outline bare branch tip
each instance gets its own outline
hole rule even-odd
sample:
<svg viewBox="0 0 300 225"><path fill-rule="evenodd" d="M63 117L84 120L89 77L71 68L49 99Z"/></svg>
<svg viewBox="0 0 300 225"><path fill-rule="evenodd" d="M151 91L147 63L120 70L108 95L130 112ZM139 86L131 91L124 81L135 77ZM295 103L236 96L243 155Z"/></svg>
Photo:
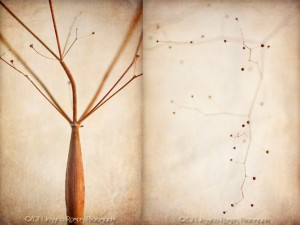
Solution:
<svg viewBox="0 0 300 225"><path fill-rule="evenodd" d="M143 73L136 75L133 76L133 79L135 79L143 75Z"/></svg>

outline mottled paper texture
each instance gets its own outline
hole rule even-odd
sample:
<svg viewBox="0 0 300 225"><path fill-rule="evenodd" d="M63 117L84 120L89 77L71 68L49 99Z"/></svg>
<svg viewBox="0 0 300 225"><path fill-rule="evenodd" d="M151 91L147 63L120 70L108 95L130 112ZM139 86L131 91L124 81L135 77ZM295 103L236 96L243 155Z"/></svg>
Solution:
<svg viewBox="0 0 300 225"><path fill-rule="evenodd" d="M70 126L33 87L25 78L1 61L1 213L1 224L26 224L25 216L38 216L43 220L33 224L49 224L51 220L45 218L65 218L66 213L65 198L65 177L71 130ZM97 224L101 224L100 219L114 219L119 224L139 224L141 209L141 133L142 129L141 116L141 78L136 80L84 122L80 130L85 177L85 216L98 220ZM141 3L136 1L53 1L57 25L62 48L69 39L66 50L76 37L76 27L79 38L95 32L94 35L78 39L64 60L77 81L79 114L81 114L93 96L103 76L121 44ZM47 86L54 96L71 117L71 90L67 76L57 61L42 57L29 47L31 43L42 55L52 58L45 48L37 41L1 7L1 53L7 53L2 57L9 61L13 59L16 66L31 75L9 48L15 51ZM48 1L2 1L54 51L58 54ZM140 22L106 84L101 96L108 91L131 62L141 30ZM132 68L118 87L128 81L133 75ZM135 74L141 73L141 60L136 65Z"/></svg>
<svg viewBox="0 0 300 225"><path fill-rule="evenodd" d="M150 1L122 1L70 0L53 2L61 44L68 49L76 36L76 27L79 37L65 59L76 79L79 99L79 114L83 111L93 95L123 40L138 7L143 3L143 20L135 31L102 93L107 92L131 61L138 41L139 34L143 29L143 47L139 53L141 57L135 69L136 74L143 73L143 77L134 81L88 119L80 130L85 178L85 224L156 225L197 224L250 224L295 225L300 224L299 125L299 47L300 8L299 1L182 1L176 0ZM65 174L71 130L69 125L33 87L23 76L1 61L0 66L0 156L0 225L39 224L67 224L56 219L65 219ZM41 56L29 47L32 43L39 53L47 57L52 56L15 20L0 6L1 56L8 61L13 60L14 65L30 76L38 76L46 85L65 110L71 115L71 89L64 71L56 61ZM52 49L57 53L57 46L48 1L6 1L4 3ZM122 84L132 77L134 71L131 70Z"/></svg>
<svg viewBox="0 0 300 225"><path fill-rule="evenodd" d="M299 1L145 1L143 27L144 32L143 69L145 73L144 82L144 127L144 166L143 199L144 224L158 225L191 224L288 224L293 225L300 224L299 179L299 20ZM245 198L238 204L234 204L242 198L241 188L244 177L244 160L250 140L250 147L245 165L247 177L243 190ZM250 118L246 115L252 110ZM248 62L251 48L251 58Z"/></svg>

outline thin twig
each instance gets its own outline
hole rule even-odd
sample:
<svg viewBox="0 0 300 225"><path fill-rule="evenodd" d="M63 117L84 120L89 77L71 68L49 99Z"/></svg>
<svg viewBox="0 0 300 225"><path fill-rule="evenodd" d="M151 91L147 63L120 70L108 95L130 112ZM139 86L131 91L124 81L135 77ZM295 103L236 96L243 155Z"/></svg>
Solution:
<svg viewBox="0 0 300 225"><path fill-rule="evenodd" d="M65 54L64 53L63 58L65 58L65 57L68 53L74 44L77 40L78 38L77 34L78 30L78 28L76 28L76 36L74 40L70 46L67 50Z"/></svg>
<svg viewBox="0 0 300 225"><path fill-rule="evenodd" d="M52 19L55 32L57 44L58 49L60 57L61 60L62 58L62 56L60 44L58 33L56 25L55 17L53 7L52 0L49 0L49 4L51 12Z"/></svg>
<svg viewBox="0 0 300 225"><path fill-rule="evenodd" d="M56 59L48 57L42 54L36 50L32 44L30 46L36 53L45 58L52 60L56 60Z"/></svg>
<svg viewBox="0 0 300 225"><path fill-rule="evenodd" d="M102 102L96 107L95 107L88 113L82 118L78 121L78 124L80 124L93 113L107 102L118 93L123 89L130 83L135 79L143 75L144 74L138 74L140 75L135 75L128 81L116 91L110 96Z"/></svg>
<svg viewBox="0 0 300 225"><path fill-rule="evenodd" d="M75 16L70 27L69 28L68 36L67 37L64 45L62 54L64 55L66 50L67 45L72 31L74 25L76 21L79 17L80 15L81 17L82 12L81 12Z"/></svg>
<svg viewBox="0 0 300 225"><path fill-rule="evenodd" d="M90 111L97 99L103 89L104 86L110 75L112 70L122 54L130 39L133 33L139 22L142 15L142 4L140 4L139 9L138 7L136 15L132 21L130 26L125 36L123 41L111 63L108 68L103 77L95 94L83 113L82 116L86 114Z"/></svg>
<svg viewBox="0 0 300 225"><path fill-rule="evenodd" d="M88 35L83 36L79 37L78 36L78 28L76 28L76 36L74 40L70 46L67 50L65 54L63 54L63 59L64 59L75 43L76 41L82 38L88 37L95 34L95 32L93 32Z"/></svg>
<svg viewBox="0 0 300 225"><path fill-rule="evenodd" d="M124 88L131 82L135 79L143 75L144 74L138 74L140 75L135 75L127 82L121 87L116 91L109 97L98 106L94 111L98 109L113 97L118 93Z"/></svg>
<svg viewBox="0 0 300 225"><path fill-rule="evenodd" d="M59 113L70 123L72 123L71 119L65 114L61 111L60 110L43 92L41 90L30 78L29 76L17 68L12 64L11 64L5 60L1 57L0 58L1 60L18 72L24 76L27 80L31 82L31 83L39 92Z"/></svg>
<svg viewBox="0 0 300 225"><path fill-rule="evenodd" d="M45 43L32 31L14 14L4 3L0 0L0 4L7 10L9 14L15 18L24 28L40 42L54 57L59 60L59 58Z"/></svg>

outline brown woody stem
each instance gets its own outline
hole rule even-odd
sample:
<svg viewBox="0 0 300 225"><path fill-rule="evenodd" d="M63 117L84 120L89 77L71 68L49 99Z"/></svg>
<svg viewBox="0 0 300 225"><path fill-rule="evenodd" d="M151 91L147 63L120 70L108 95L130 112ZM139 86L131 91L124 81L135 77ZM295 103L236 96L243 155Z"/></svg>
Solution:
<svg viewBox="0 0 300 225"><path fill-rule="evenodd" d="M62 58L62 56L60 44L58 33L56 25L55 17L53 7L52 0L49 0L49 2L51 13L53 24L55 32L57 43L59 53L60 57L61 60Z"/></svg>
<svg viewBox="0 0 300 225"><path fill-rule="evenodd" d="M66 205L67 211L67 215L70 219L68 221L68 225L74 224L79 225L83 225L82 221L84 214L84 198L85 194L84 173L82 157L80 140L79 131L79 125L72 123L72 131L69 150L67 166L66 172L65 189Z"/></svg>
<svg viewBox="0 0 300 225"><path fill-rule="evenodd" d="M76 84L74 79L69 69L65 63L63 62L65 61L60 60L60 62L68 77L71 84L72 89L73 103L73 123L76 123L77 121L77 95Z"/></svg>

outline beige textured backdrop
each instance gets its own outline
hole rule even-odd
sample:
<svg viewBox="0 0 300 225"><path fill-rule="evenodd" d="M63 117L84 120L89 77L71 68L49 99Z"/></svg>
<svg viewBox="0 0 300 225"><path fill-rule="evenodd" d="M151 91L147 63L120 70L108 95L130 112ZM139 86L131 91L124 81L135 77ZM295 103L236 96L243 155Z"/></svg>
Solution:
<svg viewBox="0 0 300 225"><path fill-rule="evenodd" d="M144 0L143 79L137 80L119 95L90 118L81 130L81 136L86 183L86 216L116 218L118 224L173 225L184 224L226 224L226 219L235 219L235 224L242 224L243 219L265 219L276 225L295 225L300 223L300 217L296 213L300 210L299 141L299 3L295 1L156 1ZM1 224L24 224L25 215L47 216L60 218L65 216L64 187L65 171L70 132L68 125L36 92L29 83L12 69L1 63L0 89L1 153L0 167L1 187ZM75 28L79 27L79 36L95 31L96 35L78 41L66 59L78 83L80 112L85 107L122 40L136 9L138 1L54 1L57 20L62 43L66 40L70 27L74 23L70 41L75 34ZM65 75L57 63L40 57L29 46L32 42L43 54L48 53L1 8L1 34L20 54L49 87L65 108L70 112L70 92ZM242 41L241 30L248 46L254 47L264 43L265 48L257 47L252 52L252 57L262 70L263 79L253 106L253 113L250 119L252 139L246 166L249 176L257 176L257 181L247 179L244 187L245 199L237 206L231 209L230 204L240 198L240 188L243 177L242 165L229 162L230 158L243 159L249 139L245 138L233 139L228 136L232 133L243 132L241 125L249 118L229 115L204 116L203 113L230 113L247 114L254 96L259 77L256 65L248 61L249 52L242 49ZM47 1L5 1L7 5L55 50L56 44ZM108 88L130 61L138 36L137 31L120 62L114 72ZM5 58L9 60L15 58L1 40L1 53L6 52ZM142 70L140 62L138 70Z"/></svg>
<svg viewBox="0 0 300 225"><path fill-rule="evenodd" d="M25 224L24 217L29 215L65 218L65 211L64 181L71 128L60 116L37 92L30 83L6 65L1 63L1 198L1 224ZM141 201L141 79L137 79L120 94L87 120L81 130L81 139L86 187L86 201L85 215L95 218L116 218L119 224L136 224L140 217ZM95 32L92 36L78 40L65 59L77 81L79 101L79 110L81 114L93 95L122 41L136 12L139 1L54 1L54 6L60 38L63 45L66 41L71 25L74 24L68 45L74 40L76 27L80 37ZM32 44L43 54L51 57L45 49L1 7L1 34L39 76L54 94L64 108L71 115L71 97L66 75L58 63L41 57L28 46ZM34 1L4 1L14 12L57 53L57 48L48 1ZM129 64L133 56L141 29L141 25L135 32L104 90L108 90ZM16 66L23 68L19 61L1 42L1 54L5 52L4 59L14 59ZM136 74L141 72L141 61L137 66ZM132 69L125 80L131 79L133 73Z"/></svg>
<svg viewBox="0 0 300 225"><path fill-rule="evenodd" d="M144 196L143 207L145 224L158 225L173 224L210 224L214 218L214 224L227 224L225 219L237 219L227 223L242 224L242 218L251 219L269 219L273 225L287 224L293 225L300 224L299 212L300 208L299 181L299 45L299 1L145 1L144 2L144 14L143 27L144 31L143 68L145 72L144 83L145 118L144 131ZM230 162L230 158L242 161L249 141L245 136L235 139L230 138L231 133L243 132L242 125L248 118L227 115L205 116L200 111L207 113L220 113L225 112L247 114L259 79L259 74L254 63L247 62L249 51L242 49L241 28L247 45L253 47L265 44L264 48L258 47L252 51L252 59L258 62L263 72L263 80L254 104L251 122L252 139L246 166L248 176L256 176L256 182L250 178L246 180L244 189L245 199L238 206L231 208L230 204L239 200L241 196L240 189L243 177L243 166ZM233 146L238 147L234 152ZM229 211L224 215L223 210Z"/></svg>

